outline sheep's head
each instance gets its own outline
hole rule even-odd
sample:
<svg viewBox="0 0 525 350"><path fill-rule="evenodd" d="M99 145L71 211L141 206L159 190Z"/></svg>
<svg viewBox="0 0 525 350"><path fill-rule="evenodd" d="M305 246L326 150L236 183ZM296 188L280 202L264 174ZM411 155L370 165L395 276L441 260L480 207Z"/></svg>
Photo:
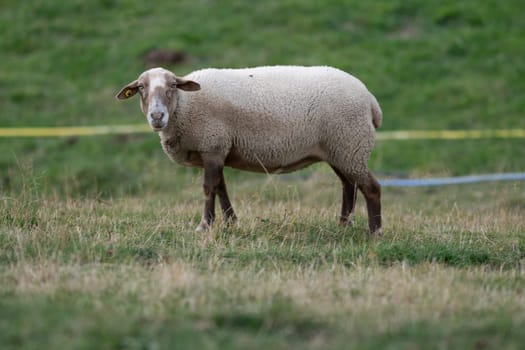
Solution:
<svg viewBox="0 0 525 350"><path fill-rule="evenodd" d="M151 127L155 131L160 131L168 125L169 118L174 112L177 106L177 89L188 91L196 91L200 89L200 85L193 81L184 79L176 76L171 72L162 68L153 68L142 73L138 79L123 87L117 95L117 99L127 99L139 93L141 98L141 108Z"/></svg>

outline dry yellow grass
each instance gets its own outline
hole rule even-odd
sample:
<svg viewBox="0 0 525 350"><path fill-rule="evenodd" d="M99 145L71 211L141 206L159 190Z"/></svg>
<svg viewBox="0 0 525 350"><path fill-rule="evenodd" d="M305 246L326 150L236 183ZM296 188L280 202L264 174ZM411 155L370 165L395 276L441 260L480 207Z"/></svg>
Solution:
<svg viewBox="0 0 525 350"><path fill-rule="evenodd" d="M5 215L0 231L2 246L0 273L0 294L28 305L32 299L59 303L70 298L84 300L89 310L125 315L131 309L138 318L167 322L182 313L191 319L188 327L197 332L214 330L225 322L236 327L253 322L261 332L290 327L312 329L308 347L321 348L330 342L326 332L345 332L363 337L401 333L409 325L439 325L441 332L456 332L467 324L475 330L501 326L525 324L525 294L524 214L525 193L522 182L429 189L384 189L385 236L372 240L367 235L364 201L359 197L356 228L344 230L335 224L339 207L339 185L332 176L321 172L306 180L261 177L230 186L240 221L233 228L224 227L220 221L212 231L202 234L194 233L201 209L199 184L189 186L176 196L152 194L146 198L80 199L23 195L2 199Z"/></svg>
<svg viewBox="0 0 525 350"><path fill-rule="evenodd" d="M429 263L413 266L401 263L388 267L357 265L349 268L334 265L320 269L311 267L269 268L260 269L250 266L234 270L222 268L222 258L215 257L206 271L193 267L189 262L180 261L158 264L148 268L138 265L112 266L101 264L77 265L61 265L54 263L31 265L22 264L2 269L2 284L0 291L22 295L55 296L62 293L87 295L101 308L105 307L104 295L112 292L116 299L124 300L131 295L136 296L146 316L167 317L165 305L169 300L175 300L191 312L206 315L233 309L255 314L278 298L282 298L310 317L323 322L335 322L349 329L360 328L360 322L364 321L379 332L395 329L398 325L417 321L438 322L478 313L511 313L518 324L523 324L525 316L525 296L522 289L525 278L525 269L489 271L482 267L463 269L450 268L436 263Z"/></svg>

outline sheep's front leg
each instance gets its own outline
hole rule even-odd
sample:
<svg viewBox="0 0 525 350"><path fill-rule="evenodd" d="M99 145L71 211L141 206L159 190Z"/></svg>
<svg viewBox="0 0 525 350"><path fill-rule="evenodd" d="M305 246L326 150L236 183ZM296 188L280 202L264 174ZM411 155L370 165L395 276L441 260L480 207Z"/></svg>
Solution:
<svg viewBox="0 0 525 350"><path fill-rule="evenodd" d="M205 197L205 203L201 221L196 230L199 231L204 231L210 228L215 219L215 198L218 193L220 202L225 219L228 223L236 219L234 212L227 194L223 173L223 161L217 159L217 158L210 155L202 155L204 171L204 177L203 190Z"/></svg>
<svg viewBox="0 0 525 350"><path fill-rule="evenodd" d="M218 194L225 222L229 224L235 222L237 218L234 211L229 198L227 191L223 173L221 168L220 177L220 182L218 188Z"/></svg>
<svg viewBox="0 0 525 350"><path fill-rule="evenodd" d="M204 170L204 174L203 189L205 200L204 208L202 216L201 221L196 230L200 232L204 231L209 229L215 219L215 199L220 180L221 166L215 162L211 161L207 161L203 159Z"/></svg>

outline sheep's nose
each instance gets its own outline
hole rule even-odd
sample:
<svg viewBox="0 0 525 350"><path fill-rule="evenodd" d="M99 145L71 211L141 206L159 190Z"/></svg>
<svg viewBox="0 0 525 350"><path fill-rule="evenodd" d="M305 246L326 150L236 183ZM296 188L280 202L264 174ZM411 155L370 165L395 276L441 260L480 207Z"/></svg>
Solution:
<svg viewBox="0 0 525 350"><path fill-rule="evenodd" d="M159 120L163 118L164 116L164 112L152 112L151 111L150 116L152 119L153 120Z"/></svg>

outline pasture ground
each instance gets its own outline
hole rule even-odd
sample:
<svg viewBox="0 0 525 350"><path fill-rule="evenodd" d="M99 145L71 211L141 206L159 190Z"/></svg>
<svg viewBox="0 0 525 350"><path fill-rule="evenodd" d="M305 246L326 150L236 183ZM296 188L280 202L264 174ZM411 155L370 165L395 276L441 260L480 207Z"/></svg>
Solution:
<svg viewBox="0 0 525 350"><path fill-rule="evenodd" d="M39 194L30 181L23 192L2 198L0 257L0 341L5 349L62 348L135 349L182 348L327 349L426 348L517 349L523 344L525 319L525 249L522 182L412 189L384 188L385 235L378 240L367 236L363 197L358 198L355 228L343 229L336 225L339 202L339 185L335 176L322 167L304 180L294 176L263 176L229 185L240 220L236 226L224 227L220 222L210 233L194 233L201 209L199 177L190 178L187 188L172 194L101 198L73 198Z"/></svg>
<svg viewBox="0 0 525 350"><path fill-rule="evenodd" d="M355 228L345 229L336 226L340 197L338 180L326 166L314 166L295 174L272 177L229 171L226 176L240 225L225 228L219 223L211 233L195 234L202 204L199 171L173 166L162 153L156 134L91 137L0 139L0 349L348 349L520 349L525 343L525 222L525 183L518 182L412 189L383 189L384 238L368 238L363 198L359 198ZM377 97L385 114L381 131L524 128L525 42L523 1L389 0L385 1L327 0L210 1L201 0L151 1L135 0L1 0L0 5L0 127L79 126L144 123L137 101L116 102L114 94L147 67L146 54L159 49L183 53L183 61L158 63L181 75L205 67L239 67L282 64L335 66L359 77ZM525 171L525 139L379 141L370 160L370 168L381 177L424 177Z"/></svg>

